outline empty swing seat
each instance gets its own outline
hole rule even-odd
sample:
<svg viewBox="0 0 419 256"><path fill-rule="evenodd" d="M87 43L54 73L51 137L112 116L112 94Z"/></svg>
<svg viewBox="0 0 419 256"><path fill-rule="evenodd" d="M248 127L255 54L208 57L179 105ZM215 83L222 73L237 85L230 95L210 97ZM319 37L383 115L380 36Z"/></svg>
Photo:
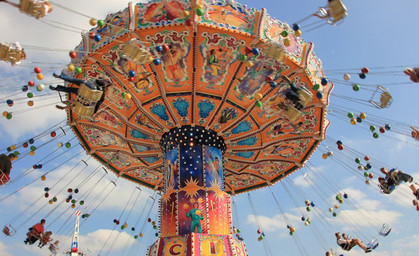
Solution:
<svg viewBox="0 0 419 256"><path fill-rule="evenodd" d="M29 15L33 16L37 18L41 18L45 16L47 13L49 9L48 8L46 5L47 2L46 1L26 0L21 0L19 6L20 11L21 11Z"/></svg>
<svg viewBox="0 0 419 256"><path fill-rule="evenodd" d="M272 58L279 62L283 61L283 59L285 55L283 47L279 44L273 42L268 44L264 51L265 56L271 57Z"/></svg>
<svg viewBox="0 0 419 256"><path fill-rule="evenodd" d="M2 231L6 236L12 236L16 234L16 230L10 225L5 225Z"/></svg>
<svg viewBox="0 0 419 256"><path fill-rule="evenodd" d="M23 12L28 13L26 14L31 14L33 10L33 0L20 0L19 7L19 9Z"/></svg>
<svg viewBox="0 0 419 256"><path fill-rule="evenodd" d="M392 97L389 92L386 91L382 93L380 97L380 108L384 108L388 107L391 103Z"/></svg>
<svg viewBox="0 0 419 256"><path fill-rule="evenodd" d="M134 43L133 42L129 42L123 46L123 54L130 60L138 64L143 64L152 60L150 52L146 50L141 48Z"/></svg>
<svg viewBox="0 0 419 256"><path fill-rule="evenodd" d="M8 44L4 43L0 43L0 59L5 60L9 59L8 58L8 54L10 47Z"/></svg>
<svg viewBox="0 0 419 256"><path fill-rule="evenodd" d="M376 90L369 101L372 104L376 107L380 109L389 107L391 105L392 101L392 97L390 93L388 92L387 88L381 86L377 86L377 88ZM375 101L374 98L375 94L379 92L381 92L379 100L379 102Z"/></svg>
<svg viewBox="0 0 419 256"><path fill-rule="evenodd" d="M3 173L3 172L0 168L0 185L4 185L6 184L10 181L10 177L7 174Z"/></svg>
<svg viewBox="0 0 419 256"><path fill-rule="evenodd" d="M332 22L335 23L341 20L347 16L347 10L345 6L341 0L333 0L329 2L328 5L330 11L330 15L331 15L333 19Z"/></svg>

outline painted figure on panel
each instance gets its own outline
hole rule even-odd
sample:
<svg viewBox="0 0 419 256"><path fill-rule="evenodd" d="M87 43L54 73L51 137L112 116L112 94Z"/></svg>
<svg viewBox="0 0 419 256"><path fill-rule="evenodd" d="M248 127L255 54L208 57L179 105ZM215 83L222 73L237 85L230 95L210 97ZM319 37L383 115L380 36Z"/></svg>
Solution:
<svg viewBox="0 0 419 256"><path fill-rule="evenodd" d="M258 62L248 70L246 75L242 82L237 87L238 92L243 95L247 97L252 97L261 87L264 83L266 77L272 74L273 70L269 68L262 62Z"/></svg>
<svg viewBox="0 0 419 256"><path fill-rule="evenodd" d="M166 70L167 78L171 80L181 80L185 75L184 67L185 67L184 59L185 55L185 51L186 50L182 49L181 45L176 43L173 43L169 45L169 50L162 53L162 59Z"/></svg>
<svg viewBox="0 0 419 256"><path fill-rule="evenodd" d="M199 208L199 204L196 202L195 202L192 209L186 214L186 217L190 217L191 219L191 233L196 231L195 230L196 228L198 233L202 233L202 230L200 220L204 220L203 219L202 211Z"/></svg>

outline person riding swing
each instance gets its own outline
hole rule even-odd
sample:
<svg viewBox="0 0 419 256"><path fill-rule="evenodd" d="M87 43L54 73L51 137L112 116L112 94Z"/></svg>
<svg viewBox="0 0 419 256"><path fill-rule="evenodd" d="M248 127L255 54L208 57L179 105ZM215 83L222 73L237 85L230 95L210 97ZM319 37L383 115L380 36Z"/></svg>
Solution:
<svg viewBox="0 0 419 256"><path fill-rule="evenodd" d="M50 89L55 91L64 92L75 95L77 99L72 99L62 102L67 105L65 107L58 105L56 107L61 110L68 109L72 108L74 112L78 114L81 117L92 117L96 113L98 109L100 104L104 101L104 92L107 86L111 84L100 79L96 79L93 83L89 81L84 80L68 76L68 75L61 73L60 75L52 74L56 77L73 84L78 85L78 87L71 87L59 85L55 87L51 85Z"/></svg>
<svg viewBox="0 0 419 256"><path fill-rule="evenodd" d="M342 234L342 235L338 232L336 232L335 235L337 240L337 244L344 250L346 251L350 251L353 247L357 245L364 250L365 253L367 253L371 252L371 248L370 248L366 246L358 239L357 238L349 239L346 234Z"/></svg>

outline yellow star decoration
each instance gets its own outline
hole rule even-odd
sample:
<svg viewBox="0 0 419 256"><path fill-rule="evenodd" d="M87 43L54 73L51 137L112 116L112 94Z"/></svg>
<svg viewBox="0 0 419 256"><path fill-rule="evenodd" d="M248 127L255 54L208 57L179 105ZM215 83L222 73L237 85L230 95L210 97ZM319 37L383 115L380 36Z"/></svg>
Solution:
<svg viewBox="0 0 419 256"><path fill-rule="evenodd" d="M185 191L187 196L191 198L197 196L198 194L198 190L202 190L203 188L197 185L197 181L193 180L192 177L191 177L189 181L186 181L186 186L182 189L179 190L181 191Z"/></svg>
<svg viewBox="0 0 419 256"><path fill-rule="evenodd" d="M215 180L211 183L211 187L208 188L208 189L213 191L217 197L217 198L219 201L224 194L224 191L221 190L217 181Z"/></svg>
<svg viewBox="0 0 419 256"><path fill-rule="evenodd" d="M162 197L162 198L166 204L168 200L169 200L172 193L176 192L177 191L173 189L173 186L169 186L166 192Z"/></svg>

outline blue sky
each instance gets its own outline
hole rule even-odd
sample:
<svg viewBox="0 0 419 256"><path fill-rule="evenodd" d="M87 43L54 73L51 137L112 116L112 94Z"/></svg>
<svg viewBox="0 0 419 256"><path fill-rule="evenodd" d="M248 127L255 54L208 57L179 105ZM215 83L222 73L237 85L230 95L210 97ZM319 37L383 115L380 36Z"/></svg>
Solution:
<svg viewBox="0 0 419 256"><path fill-rule="evenodd" d="M414 256L419 249L419 236L416 232L419 214L410 202L414 198L407 185L403 184L390 196L381 195L374 183L381 167L398 167L419 180L419 171L415 162L419 152L417 142L408 136L409 125L418 125L419 87L402 74L403 68L418 65L419 38L413 25L419 23L417 12L419 4L416 0L406 0L402 3L386 0L365 0L361 1L345 1L349 14L342 24L335 27L327 25L306 33L302 24L303 38L314 43L314 51L321 59L328 78L335 83L328 118L331 122L325 140L311 157L307 166L269 189L261 189L250 193L257 212L252 212L247 193L235 197L235 225L241 229L250 255L324 255L325 250L332 248L338 251L334 236L335 231L346 232L366 242L373 237L379 238L381 244L371 255L393 255ZM11 224L19 227L17 235L0 239L0 250L3 255L49 255L47 249L27 246L23 242L27 228L42 218L47 217L47 228L54 232L53 237L62 241L61 248L68 248L74 223L68 203L48 205L48 200L42 197L45 187L51 187L51 194L61 198L68 196L67 188L80 186L80 198L86 197L86 205L79 209L94 212L80 227L81 248L93 255L134 255L145 255L146 247L155 240L154 231L145 218L151 206L153 191L143 188L141 194L134 183L118 179L112 172L106 175L97 162L84 153L71 132L62 137L62 129L56 129L59 138L53 140L47 135L36 140L36 146L42 145L34 157L26 156L14 163L12 178L27 174L14 183L0 189L0 225ZM15 111L12 120L0 119L0 151L14 144L18 145L57 124L65 129L65 113L54 108L53 103L59 99L47 89L35 95L35 107L27 107L24 93L20 92L21 85L34 78L33 68L38 65L42 67L45 77L43 81L46 85L58 82L50 75L61 70L69 60L67 52L80 42L80 30L90 28L87 18L58 7L42 21L20 14L17 9L2 3L0 10L1 42L19 42L27 48L28 60L13 68L7 63L0 63L0 111ZM266 8L269 14L291 24L311 14L328 1L286 0L239 1L257 9ZM102 18L127 6L127 1L75 0L71 1L57 0L59 4L91 17ZM367 105L376 85L382 85L388 88L394 99L389 108L379 110ZM354 157L362 158L369 155L374 175L372 184L366 186L363 172L357 170ZM349 197L337 211L337 218L327 211L337 202L334 198L337 192L347 193ZM366 112L367 117L363 123L351 125L345 114L350 111L354 113ZM374 139L368 125L382 126L389 123L393 129ZM394 229L388 237L379 237L378 231L383 223L387 223ZM121 217L130 227L122 231L119 226L111 233L114 226L113 219ZM144 238L133 240L130 228L135 224L137 231L143 227ZM370 73L365 80L358 79L361 67L370 67ZM314 201L316 205L308 214L305 209L304 200ZM267 236L263 242L257 242L259 224ZM57 148L57 143L71 141L73 148ZM343 75L346 71L352 75L349 85L343 82ZM351 88L351 83L361 83L361 90L355 93ZM15 100L15 107L9 108L4 101L10 97ZM31 165L43 162L43 169L31 171ZM301 220L303 215L313 220L307 228ZM288 235L287 223L297 229L293 236ZM358 247L343 255L362 255ZM157 206L151 208L151 218L157 221ZM341 140L346 148L341 151L337 150L336 140ZM332 150L334 155L325 160L321 155ZM341 96L364 100L356 102L344 100ZM48 171L47 181L40 181L39 176ZM82 158L90 165L83 169ZM272 195L271 190L279 202L279 207ZM66 29L53 27L45 22L61 27ZM111 180L118 184L114 189ZM47 51L39 47L54 49Z"/></svg>

